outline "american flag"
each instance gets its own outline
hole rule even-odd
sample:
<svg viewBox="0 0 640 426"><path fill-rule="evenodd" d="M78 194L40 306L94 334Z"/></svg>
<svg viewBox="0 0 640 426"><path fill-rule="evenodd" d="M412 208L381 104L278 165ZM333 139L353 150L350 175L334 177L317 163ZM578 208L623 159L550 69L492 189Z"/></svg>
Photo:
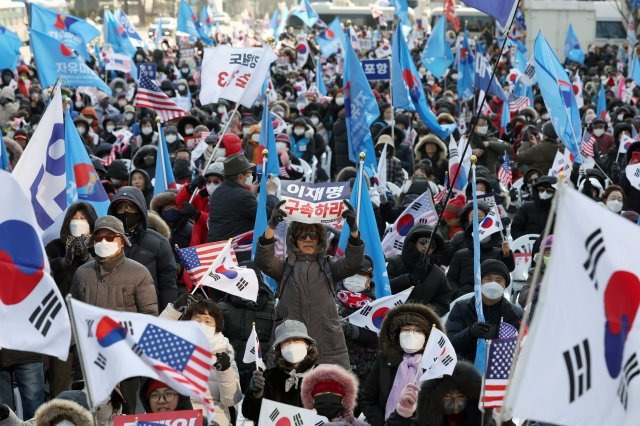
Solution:
<svg viewBox="0 0 640 426"><path fill-rule="evenodd" d="M445 188L444 187L441 191L434 195L433 200L435 205L436 204L440 204L443 200L447 193L447 189Z"/></svg>
<svg viewBox="0 0 640 426"><path fill-rule="evenodd" d="M518 333L517 329L509 323L501 322L499 326L498 337L498 339L507 339L515 337L517 337Z"/></svg>
<svg viewBox="0 0 640 426"><path fill-rule="evenodd" d="M212 355L210 351L196 345L164 329L149 323L144 330L137 345L149 359L153 367L163 378L167 377L192 391L211 404L208 394L208 380L212 365Z"/></svg>
<svg viewBox="0 0 640 426"><path fill-rule="evenodd" d="M162 122L168 121L188 114L189 113L181 108L163 92L159 88L153 81L151 81L141 67L138 89L134 101L134 105L143 108L148 108L154 110Z"/></svg>
<svg viewBox="0 0 640 426"><path fill-rule="evenodd" d="M530 106L530 100L528 97L518 96L510 94L508 99L509 105L509 109L511 113L518 112L523 109Z"/></svg>
<svg viewBox="0 0 640 426"><path fill-rule="evenodd" d="M219 253L223 250L227 242L228 241L221 241L219 242L212 242L182 249L178 249L177 253L182 262L183 265L193 283L198 283L209 267L217 257ZM232 248L230 252L231 259L235 262L237 262L235 253Z"/></svg>
<svg viewBox="0 0 640 426"><path fill-rule="evenodd" d="M587 157L594 157L594 145L597 138L589 132L585 131L582 139L581 150L582 154Z"/></svg>
<svg viewBox="0 0 640 426"><path fill-rule="evenodd" d="M481 402L483 408L497 408L502 407L507 385L517 338L513 337L508 339L500 339L492 340L489 345L487 370L483 385L483 390Z"/></svg>
<svg viewBox="0 0 640 426"><path fill-rule="evenodd" d="M511 186L513 178L509 155L505 153L503 160L499 168L498 173L498 178L501 183L507 188Z"/></svg>

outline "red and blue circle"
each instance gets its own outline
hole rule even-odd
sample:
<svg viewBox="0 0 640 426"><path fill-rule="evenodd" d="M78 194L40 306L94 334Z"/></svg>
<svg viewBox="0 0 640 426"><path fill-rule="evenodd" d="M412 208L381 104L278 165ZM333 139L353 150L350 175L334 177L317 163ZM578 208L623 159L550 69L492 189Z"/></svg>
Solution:
<svg viewBox="0 0 640 426"><path fill-rule="evenodd" d="M414 224L414 219L412 215L410 214L406 214L401 217L398 220L397 228L398 232L401 236L405 236L407 235Z"/></svg>
<svg viewBox="0 0 640 426"><path fill-rule="evenodd" d="M484 221L480 224L483 229L487 229L492 227L494 223L493 219L489 218L491 217L486 217Z"/></svg>
<svg viewBox="0 0 640 426"><path fill-rule="evenodd" d="M32 292L42 279L44 272L44 257L40 239L35 229L27 223L19 220L8 220L0 223L0 275L2 283L0 287L0 301L6 305L13 305L21 302Z"/></svg>
<svg viewBox="0 0 640 426"><path fill-rule="evenodd" d="M234 279L239 275L236 271L225 268L225 265L221 265L215 269L215 272L224 276L230 279Z"/></svg>
<svg viewBox="0 0 640 426"><path fill-rule="evenodd" d="M390 309L389 307L382 307L378 309L372 314L371 320L374 326L379 329L381 328L383 321L387 314Z"/></svg>
<svg viewBox="0 0 640 426"><path fill-rule="evenodd" d="M97 325L96 332L96 337L99 343L103 347L107 347L125 339L126 335L126 329L110 317L104 316L106 317L101 318Z"/></svg>

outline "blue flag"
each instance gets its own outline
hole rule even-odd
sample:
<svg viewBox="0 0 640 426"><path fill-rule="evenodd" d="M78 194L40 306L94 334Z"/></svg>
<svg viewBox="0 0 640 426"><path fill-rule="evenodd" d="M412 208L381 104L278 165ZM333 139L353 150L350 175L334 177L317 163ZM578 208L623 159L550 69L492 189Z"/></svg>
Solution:
<svg viewBox="0 0 640 426"><path fill-rule="evenodd" d="M392 72L391 80L393 96L392 103L395 108L402 109L409 111L417 111L423 123L439 137L443 139L449 136L455 128L456 125L442 126L437 122L435 114L431 110L428 105L423 86L414 63L410 54L402 32L401 26L397 26L396 30L392 37L392 64L391 68Z"/></svg>
<svg viewBox="0 0 640 426"><path fill-rule="evenodd" d="M31 2L31 28L56 39L64 44L68 47L76 51L86 59L90 61L90 56L86 46L89 42L100 35L100 31L95 27L84 20L77 17L48 9Z"/></svg>
<svg viewBox="0 0 640 426"><path fill-rule="evenodd" d="M208 13L208 6L204 5L201 9L200 14L200 23L202 27L205 32L205 34L210 34L213 27L211 23L211 20Z"/></svg>
<svg viewBox="0 0 640 426"><path fill-rule="evenodd" d="M185 33L196 39L202 40L205 44L212 45L213 41L205 32L196 16L193 12L191 8L185 0L181 0L178 13L177 31Z"/></svg>
<svg viewBox="0 0 640 426"><path fill-rule="evenodd" d="M120 9L115 9L114 14L115 19L129 39L134 47L140 47L148 50L148 46L137 31L135 27L130 21L125 13Z"/></svg>
<svg viewBox="0 0 640 426"><path fill-rule="evenodd" d="M53 86L58 78L61 77L64 85L69 87L88 86L95 87L109 95L113 94L108 85L102 80L80 59L76 56L70 48L55 39L35 30L31 30L30 35L31 44L40 80L43 87Z"/></svg>
<svg viewBox="0 0 640 426"><path fill-rule="evenodd" d="M160 193L165 192L169 189L177 189L176 183L171 165L164 132L162 125L159 124L158 127L159 137L160 135L157 153L155 174L154 191L154 196Z"/></svg>
<svg viewBox="0 0 640 426"><path fill-rule="evenodd" d="M373 281L375 285L376 298L380 298L391 294L389 279L387 272L385 259L369 193L369 189L364 178L361 180L357 178L351 193L350 202L354 209L358 210L358 187L360 187L361 197L361 206L358 227L361 239L365 245L365 254L371 257L373 262L374 272ZM347 245L350 234L350 230L348 225L345 221L340 237L338 248L339 253L344 253Z"/></svg>
<svg viewBox="0 0 640 426"><path fill-rule="evenodd" d="M337 53L346 37L338 18L335 18L328 26L328 27L315 38L321 53L325 58Z"/></svg>
<svg viewBox="0 0 640 426"><path fill-rule="evenodd" d="M407 0L393 0L389 3L394 7L394 15L398 17L401 24L404 26L412 27L409 17L408 3Z"/></svg>
<svg viewBox="0 0 640 426"><path fill-rule="evenodd" d="M110 201L103 187L82 141L75 126L68 109L65 111L65 147L66 153L65 157L67 188L67 200L69 205L77 201L82 201L87 202L93 206L99 216L106 215Z"/></svg>
<svg viewBox="0 0 640 426"><path fill-rule="evenodd" d="M291 11L291 15L299 18L303 23L309 27L312 27L316 23L320 16L316 12L311 5L308 0L300 0L298 6Z"/></svg>
<svg viewBox="0 0 640 426"><path fill-rule="evenodd" d="M474 283L474 290L475 306L478 322L485 322L482 305L481 284L480 251L479 225L477 191L476 184L476 166L472 165L472 177L471 181L472 189L472 203L473 207L472 211L473 251ZM486 360L486 340L478 337L477 342L475 361L474 364L477 370L484 375Z"/></svg>
<svg viewBox="0 0 640 426"><path fill-rule="evenodd" d="M326 86L323 80L322 75L323 71L322 66L320 59L320 58L317 59L316 70L316 85L318 92L324 96L328 95L327 94L327 91Z"/></svg>
<svg viewBox="0 0 640 426"><path fill-rule="evenodd" d="M477 55L475 63L475 74L474 85L477 89L498 97L503 100L507 100L507 97L499 83L497 76L491 81L492 69L486 58L481 55Z"/></svg>
<svg viewBox="0 0 640 426"><path fill-rule="evenodd" d="M597 99L597 115L599 118L606 119L607 110L606 97L605 88L605 84L601 83L598 94Z"/></svg>
<svg viewBox="0 0 640 426"><path fill-rule="evenodd" d="M640 61L637 54L634 51L632 58L631 64L631 69L629 73L630 77L633 79L636 84L636 85L640 85Z"/></svg>
<svg viewBox="0 0 640 426"><path fill-rule="evenodd" d="M474 96L473 86L475 69L474 70L475 62L475 58L469 44L468 33L466 26L465 27L463 40L458 53L458 68L459 70L457 84L457 91L461 99L464 100L468 99Z"/></svg>
<svg viewBox="0 0 640 426"><path fill-rule="evenodd" d="M103 16L103 28L105 43L109 44L115 53L124 54L128 56L133 57L136 51L136 49L132 42L129 38L127 33L121 25L117 21L115 17L111 11L105 9Z"/></svg>
<svg viewBox="0 0 640 426"><path fill-rule="evenodd" d="M453 54L449 43L445 35L446 27L446 22L444 14L436 22L423 50L421 57L422 62L427 69L438 79L442 77L453 62Z"/></svg>
<svg viewBox="0 0 640 426"><path fill-rule="evenodd" d="M567 59L583 64L585 59L585 54L581 47L577 37L573 29L572 24L569 24L564 44L564 54Z"/></svg>
<svg viewBox="0 0 640 426"><path fill-rule="evenodd" d="M12 70L16 68L20 55L20 49L22 42L17 34L13 32L4 26L0 26L0 70L5 69L10 69Z"/></svg>
<svg viewBox="0 0 640 426"><path fill-rule="evenodd" d="M377 164L370 128L371 124L379 117L380 113L377 103L360 62L349 40L345 37L345 47L346 53L344 63L344 77L343 88L345 100L344 106L348 137L349 157L352 162L359 164L359 154L363 151L366 155L365 166L375 170Z"/></svg>
<svg viewBox="0 0 640 426"><path fill-rule="evenodd" d="M276 33L279 26L280 16L280 12L277 6L274 12L271 17L268 28L273 32L274 38L275 36L277 41L277 39L276 35L280 35Z"/></svg>
<svg viewBox="0 0 640 426"><path fill-rule="evenodd" d="M11 172L12 169L9 157L6 148L1 128L0 131L0 169L9 172Z"/></svg>
<svg viewBox="0 0 640 426"><path fill-rule="evenodd" d="M467 5L491 16L500 24L500 26L506 29L508 27L516 12L519 0L462 0Z"/></svg>
<svg viewBox="0 0 640 426"><path fill-rule="evenodd" d="M507 101L503 101L501 114L500 133L501 138L506 132L507 127L510 122L510 113L509 102Z"/></svg>
<svg viewBox="0 0 640 426"><path fill-rule="evenodd" d="M534 60L537 80L552 123L558 137L569 151L575 156L575 162L581 163L579 152L581 134L581 124L580 115L570 78L540 31L536 38L534 48Z"/></svg>

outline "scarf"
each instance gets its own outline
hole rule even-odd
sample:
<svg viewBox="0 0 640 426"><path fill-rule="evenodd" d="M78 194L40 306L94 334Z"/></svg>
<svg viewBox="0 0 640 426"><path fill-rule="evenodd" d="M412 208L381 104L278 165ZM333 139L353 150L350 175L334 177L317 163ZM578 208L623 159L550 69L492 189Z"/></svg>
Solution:
<svg viewBox="0 0 640 426"><path fill-rule="evenodd" d="M385 407L385 421L393 413L399 401L401 393L405 386L410 383L415 383L420 367L419 365L422 357L422 353L414 354L413 355L405 354L402 361L399 366Z"/></svg>
<svg viewBox="0 0 640 426"><path fill-rule="evenodd" d="M359 309L365 306L370 303L372 299L364 293L358 293L350 292L346 290L341 290L337 292L337 297L344 307L354 309Z"/></svg>
<svg viewBox="0 0 640 426"><path fill-rule="evenodd" d="M300 380L304 378L306 374L313 370L313 367L306 371L301 373L297 373L295 369L292 369L289 373L290 377L286 379L285 384L285 392L289 392L289 390L293 387L298 390L298 384Z"/></svg>

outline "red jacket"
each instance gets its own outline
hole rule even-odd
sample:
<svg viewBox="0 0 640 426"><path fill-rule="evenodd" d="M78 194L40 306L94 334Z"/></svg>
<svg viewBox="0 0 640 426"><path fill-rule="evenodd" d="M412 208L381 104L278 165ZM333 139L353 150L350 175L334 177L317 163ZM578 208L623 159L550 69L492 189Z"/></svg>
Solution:
<svg viewBox="0 0 640 426"><path fill-rule="evenodd" d="M209 203L209 196L204 197L201 195L204 191L206 194L206 188L195 193L192 204L196 210L200 211L200 214L197 220L194 224L189 246L193 246L203 244L207 242ZM188 184L180 189L176 196L176 204L180 209L184 203L189 202L191 195L187 190Z"/></svg>

